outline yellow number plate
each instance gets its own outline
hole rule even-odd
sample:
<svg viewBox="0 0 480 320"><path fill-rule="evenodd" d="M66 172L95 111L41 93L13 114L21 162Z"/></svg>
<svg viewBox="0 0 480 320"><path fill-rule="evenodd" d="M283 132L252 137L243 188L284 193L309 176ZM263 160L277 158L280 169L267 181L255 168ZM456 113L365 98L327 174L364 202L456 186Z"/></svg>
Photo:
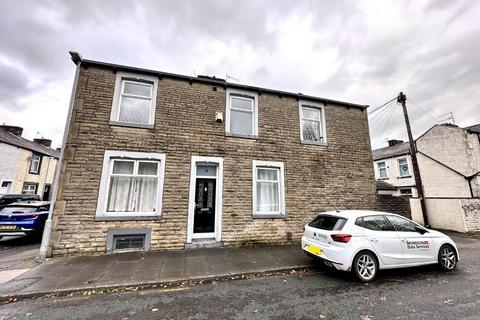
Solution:
<svg viewBox="0 0 480 320"><path fill-rule="evenodd" d="M320 255L322 254L322 250L319 248L314 246L308 245L307 248L306 248L308 252L315 254Z"/></svg>
<svg viewBox="0 0 480 320"><path fill-rule="evenodd" d="M4 226L0 226L0 230L15 230L16 228L16 226L14 225L2 225Z"/></svg>

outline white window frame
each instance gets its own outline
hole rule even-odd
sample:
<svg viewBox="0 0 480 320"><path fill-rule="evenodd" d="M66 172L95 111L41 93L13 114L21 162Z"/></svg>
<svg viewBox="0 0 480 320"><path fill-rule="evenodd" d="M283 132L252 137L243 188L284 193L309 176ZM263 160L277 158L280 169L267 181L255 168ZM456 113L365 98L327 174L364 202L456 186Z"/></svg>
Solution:
<svg viewBox="0 0 480 320"><path fill-rule="evenodd" d="M165 154L159 153L134 152L126 151L106 150L104 156L101 180L96 213L96 218L100 220L104 219L123 220L135 220L143 217L152 218L160 218L162 211L162 203L164 183L165 173L165 164L166 158ZM110 181L110 176L113 169L113 161L137 160L148 162L159 161L158 174L158 185L156 199L156 211L152 212L107 212L108 197ZM135 162L134 166L138 166L138 162Z"/></svg>
<svg viewBox="0 0 480 320"><path fill-rule="evenodd" d="M410 168L410 164L407 158L401 158L397 159L397 166L400 178L411 177ZM404 175L402 175L402 173L400 161L403 161L401 160L405 160L408 170L408 174ZM406 165L404 164L403 164L401 165Z"/></svg>
<svg viewBox="0 0 480 320"><path fill-rule="evenodd" d="M226 93L226 112L225 131L227 135L242 137L253 138L258 138L258 94L255 92L235 89L227 88ZM231 112L231 97L251 100L253 101L252 108L253 115L252 116L252 134L248 135L237 133L231 132L230 124ZM245 112L249 112L241 109L233 109L236 111Z"/></svg>
<svg viewBox="0 0 480 320"><path fill-rule="evenodd" d="M146 128L154 128L156 104L158 87L158 77L140 74L118 71L116 75L115 87L110 120L110 124L115 125L135 127ZM136 123L121 121L119 120L120 112L121 100L123 96L133 97L147 100L145 97L128 94L124 94L124 87L126 82L134 83L138 83L143 85L148 84L152 86L151 95L150 99L151 99L149 119L148 123Z"/></svg>
<svg viewBox="0 0 480 320"><path fill-rule="evenodd" d="M299 100L299 111L300 133L300 140L302 144L326 145L327 145L327 135L325 117L325 106L326 105L322 104L303 100ZM320 115L321 119L317 120L320 125L321 134L324 140L319 142L314 141L304 140L303 137L303 119L302 110L303 108L316 109L320 110ZM306 120L314 121L314 119L308 119Z"/></svg>
<svg viewBox="0 0 480 320"><path fill-rule="evenodd" d="M38 183L28 182L24 182L24 183L22 187L22 194L32 195L36 195L38 191ZM25 187L32 187L33 186L34 188L33 193L24 193L25 189ZM28 190L28 192L31 191L33 190ZM27 188L29 189L31 188Z"/></svg>
<svg viewBox="0 0 480 320"><path fill-rule="evenodd" d="M377 164L378 174L379 178L382 179L388 179L389 176L387 167L386 162L387 161L380 161L375 164ZM381 176L381 171L380 164L382 163L384 164L384 168L386 173L386 176L384 177Z"/></svg>
<svg viewBox="0 0 480 320"><path fill-rule="evenodd" d="M29 173L32 174L38 174L40 171L41 160L42 160L40 155L36 154L32 154L31 159L29 170ZM34 163L38 163L37 168L36 170L32 170L32 167ZM34 159L37 158L39 159Z"/></svg>
<svg viewBox="0 0 480 320"><path fill-rule="evenodd" d="M257 218L286 218L285 201L285 194L284 171L284 162L252 160L252 192L253 190L252 199L252 217ZM279 212L259 212L256 210L257 206L256 205L257 199L256 195L257 187L257 168L274 168L279 170Z"/></svg>

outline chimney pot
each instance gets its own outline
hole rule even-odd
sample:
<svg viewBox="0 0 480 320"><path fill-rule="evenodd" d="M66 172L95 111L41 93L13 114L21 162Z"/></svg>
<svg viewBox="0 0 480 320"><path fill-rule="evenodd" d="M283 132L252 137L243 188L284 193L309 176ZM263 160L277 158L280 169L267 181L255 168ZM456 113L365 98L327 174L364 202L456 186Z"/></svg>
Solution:
<svg viewBox="0 0 480 320"><path fill-rule="evenodd" d="M21 137L22 133L23 133L23 129L22 127L6 125L4 124L5 125L0 125L0 128L13 134L17 136Z"/></svg>
<svg viewBox="0 0 480 320"><path fill-rule="evenodd" d="M388 140L388 143L389 147L392 147L397 145L403 143L403 140L399 140L393 139L392 140Z"/></svg>
<svg viewBox="0 0 480 320"><path fill-rule="evenodd" d="M34 138L33 140L35 143L43 145L47 147L51 147L51 145L52 141L50 139L38 138Z"/></svg>

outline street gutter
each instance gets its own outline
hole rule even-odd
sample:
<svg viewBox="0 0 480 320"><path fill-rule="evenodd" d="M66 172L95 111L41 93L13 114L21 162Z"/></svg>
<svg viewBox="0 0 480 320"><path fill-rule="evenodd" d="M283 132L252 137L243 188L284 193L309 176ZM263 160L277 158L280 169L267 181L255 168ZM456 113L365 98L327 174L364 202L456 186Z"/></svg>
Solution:
<svg viewBox="0 0 480 320"><path fill-rule="evenodd" d="M206 276L193 276L188 278L178 279L169 279L149 281L134 283L123 283L111 285L99 285L101 286L89 285L62 289L41 291L36 291L14 294L0 295L0 303L6 303L15 302L19 300L46 297L57 297L75 294L91 295L92 294L120 292L123 291L133 291L146 290L159 287L167 288L170 287L177 287L185 285L193 285L228 281L252 279L258 277L264 277L280 275L287 273L291 273L295 274L297 272L312 273L314 272L321 273L315 265L300 265L288 267L272 268L260 270L235 273L229 273Z"/></svg>

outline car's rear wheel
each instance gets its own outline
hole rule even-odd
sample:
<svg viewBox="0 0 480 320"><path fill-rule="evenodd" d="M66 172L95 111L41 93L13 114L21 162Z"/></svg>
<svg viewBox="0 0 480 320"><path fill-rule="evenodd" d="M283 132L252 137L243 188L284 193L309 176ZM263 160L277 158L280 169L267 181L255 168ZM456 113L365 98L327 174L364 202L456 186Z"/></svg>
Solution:
<svg viewBox="0 0 480 320"><path fill-rule="evenodd" d="M445 271L451 271L455 269L457 264L458 260L457 254L453 246L446 244L441 247L439 251L438 258L439 264L441 268Z"/></svg>
<svg viewBox="0 0 480 320"><path fill-rule="evenodd" d="M369 282L373 280L376 276L378 269L378 263L375 256L371 253L367 251L359 252L354 259L353 264L353 270L356 276L360 281L365 282Z"/></svg>

